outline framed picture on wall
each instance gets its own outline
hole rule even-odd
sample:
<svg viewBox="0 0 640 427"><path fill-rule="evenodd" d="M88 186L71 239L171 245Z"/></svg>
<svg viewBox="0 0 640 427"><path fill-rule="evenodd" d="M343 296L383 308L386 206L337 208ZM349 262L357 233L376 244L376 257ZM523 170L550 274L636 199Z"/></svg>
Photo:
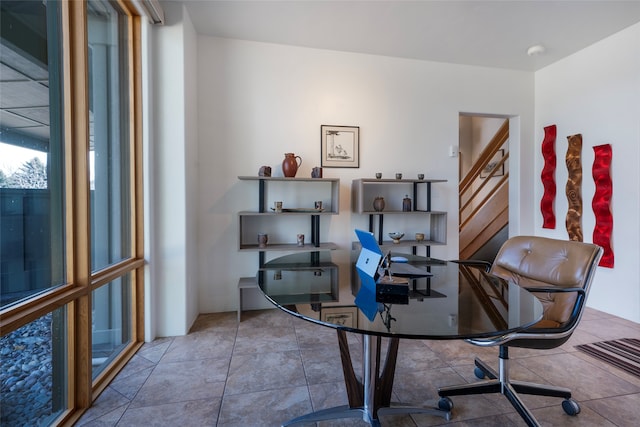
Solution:
<svg viewBox="0 0 640 427"><path fill-rule="evenodd" d="M352 328L357 327L358 323L357 314L358 316L358 310L356 306L337 306L333 307L321 307L321 321L339 325Z"/></svg>
<svg viewBox="0 0 640 427"><path fill-rule="evenodd" d="M492 159L480 173L480 178L483 179L488 178L492 170L496 167L504 155L504 149L499 149L496 153ZM503 162L491 177L504 176L504 164Z"/></svg>
<svg viewBox="0 0 640 427"><path fill-rule="evenodd" d="M321 125L321 167L349 168L359 168L359 127L351 126L343 126Z"/></svg>

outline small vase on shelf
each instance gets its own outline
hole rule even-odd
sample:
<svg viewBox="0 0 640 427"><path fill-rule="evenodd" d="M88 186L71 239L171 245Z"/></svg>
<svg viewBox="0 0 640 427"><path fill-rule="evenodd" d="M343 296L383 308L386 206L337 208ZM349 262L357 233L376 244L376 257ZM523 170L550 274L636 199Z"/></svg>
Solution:
<svg viewBox="0 0 640 427"><path fill-rule="evenodd" d="M374 210L378 212L384 211L383 210L385 206L385 201L383 197L377 197L374 199L373 206Z"/></svg>
<svg viewBox="0 0 640 427"><path fill-rule="evenodd" d="M405 212L408 212L412 210L412 206L411 208L412 203L411 198L407 197L409 196L407 194L403 200L403 209L401 209Z"/></svg>

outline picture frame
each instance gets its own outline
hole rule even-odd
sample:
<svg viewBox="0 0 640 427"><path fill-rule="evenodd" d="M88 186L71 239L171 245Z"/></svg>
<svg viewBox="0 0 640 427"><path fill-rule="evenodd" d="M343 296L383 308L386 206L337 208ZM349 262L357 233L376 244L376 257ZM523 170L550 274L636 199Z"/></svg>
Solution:
<svg viewBox="0 0 640 427"><path fill-rule="evenodd" d="M321 321L339 325L350 328L356 328L358 325L358 308L355 306L335 306L331 307L321 307Z"/></svg>
<svg viewBox="0 0 640 427"><path fill-rule="evenodd" d="M359 168L359 127L355 126L347 126L321 125L321 166L329 168Z"/></svg>
<svg viewBox="0 0 640 427"><path fill-rule="evenodd" d="M504 149L499 149L496 153L492 159L480 173L480 178L485 179L490 176L491 171L492 171L504 156ZM504 163L502 163L499 168L491 177L504 176Z"/></svg>

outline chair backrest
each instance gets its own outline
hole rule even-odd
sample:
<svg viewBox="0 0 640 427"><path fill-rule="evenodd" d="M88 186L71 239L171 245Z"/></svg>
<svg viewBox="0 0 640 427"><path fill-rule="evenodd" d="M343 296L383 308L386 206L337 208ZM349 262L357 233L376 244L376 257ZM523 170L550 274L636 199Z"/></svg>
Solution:
<svg viewBox="0 0 640 427"><path fill-rule="evenodd" d="M596 268L603 252L602 248L596 245L582 242L559 240L534 236L517 236L506 241L498 253L491 268L491 273L514 282L527 289L548 287L579 288L585 290L582 296L575 292L554 293L548 292L534 292L541 301L544 308L543 319L533 328L565 328L576 323L581 315Z"/></svg>

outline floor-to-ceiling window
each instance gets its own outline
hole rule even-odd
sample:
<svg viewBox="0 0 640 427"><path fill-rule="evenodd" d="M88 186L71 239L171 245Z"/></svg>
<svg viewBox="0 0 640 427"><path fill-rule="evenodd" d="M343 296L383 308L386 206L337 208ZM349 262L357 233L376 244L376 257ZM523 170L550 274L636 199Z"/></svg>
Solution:
<svg viewBox="0 0 640 427"><path fill-rule="evenodd" d="M75 1L2 1L0 33L0 373L0 422L2 426L68 424L75 420L138 348L142 339L142 255L141 168L139 18L129 2L101 0Z"/></svg>
<svg viewBox="0 0 640 427"><path fill-rule="evenodd" d="M132 257L131 223L130 122L127 62L129 47L126 19L111 4L101 1L89 1L88 17L89 139L90 218L91 228L91 269L94 273ZM130 281L126 276L114 278L110 283L93 290L91 311L92 317L93 377L97 375L110 360L130 339Z"/></svg>

